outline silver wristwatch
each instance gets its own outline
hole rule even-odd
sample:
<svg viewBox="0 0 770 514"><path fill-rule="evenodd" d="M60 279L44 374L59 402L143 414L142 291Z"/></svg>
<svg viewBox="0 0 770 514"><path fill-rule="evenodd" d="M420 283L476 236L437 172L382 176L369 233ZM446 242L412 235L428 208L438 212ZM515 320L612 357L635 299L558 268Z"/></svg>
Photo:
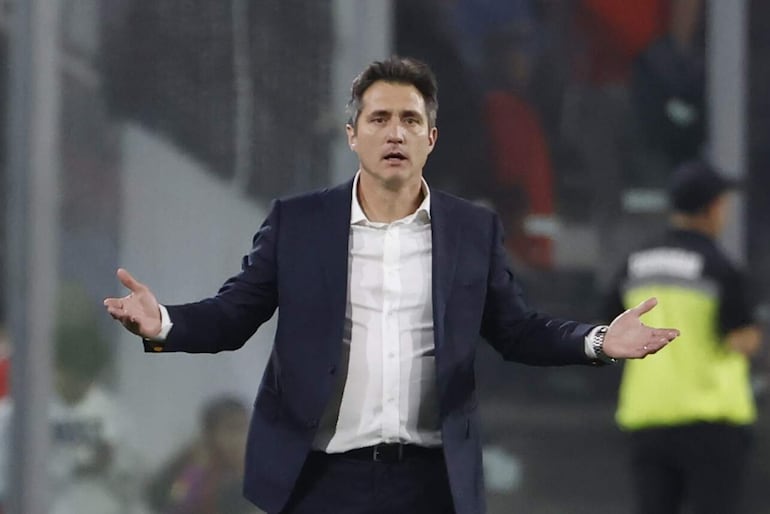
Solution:
<svg viewBox="0 0 770 514"><path fill-rule="evenodd" d="M596 357L596 360L605 364L613 364L617 360L605 354L603 348L604 341L609 327L607 326L601 326L596 329L592 335L590 343Z"/></svg>

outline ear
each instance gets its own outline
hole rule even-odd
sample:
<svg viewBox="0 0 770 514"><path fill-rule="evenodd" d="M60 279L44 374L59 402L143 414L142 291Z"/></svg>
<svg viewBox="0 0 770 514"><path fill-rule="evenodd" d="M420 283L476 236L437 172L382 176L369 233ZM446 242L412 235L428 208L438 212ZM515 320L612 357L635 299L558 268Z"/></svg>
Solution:
<svg viewBox="0 0 770 514"><path fill-rule="evenodd" d="M355 129L351 124L346 124L346 130L349 148L353 151L355 151L356 143L357 138Z"/></svg>
<svg viewBox="0 0 770 514"><path fill-rule="evenodd" d="M435 126L430 129L428 134L429 146L429 153L432 152L435 146L438 136L438 130Z"/></svg>

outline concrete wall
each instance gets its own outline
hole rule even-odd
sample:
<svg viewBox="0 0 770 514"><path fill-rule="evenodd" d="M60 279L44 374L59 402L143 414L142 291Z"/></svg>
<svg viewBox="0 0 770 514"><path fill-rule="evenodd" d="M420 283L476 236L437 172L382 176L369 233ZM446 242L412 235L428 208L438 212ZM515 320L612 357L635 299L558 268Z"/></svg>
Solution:
<svg viewBox="0 0 770 514"><path fill-rule="evenodd" d="M241 258L250 248L252 238L266 214L265 207L241 196L227 183L205 172L202 167L162 140L138 127L128 125L122 133L123 185L122 218L119 247L120 265L153 289L161 303L170 304L195 300L214 294L225 279L239 271ZM263 327L242 350L214 355L150 355L143 353L140 341L123 330L119 335L117 391L125 405L133 425L130 437L149 467L155 465L195 434L198 427L198 412L205 401L221 393L235 393L251 404L269 354L274 328L274 318ZM116 281L116 294L124 294L122 287Z"/></svg>

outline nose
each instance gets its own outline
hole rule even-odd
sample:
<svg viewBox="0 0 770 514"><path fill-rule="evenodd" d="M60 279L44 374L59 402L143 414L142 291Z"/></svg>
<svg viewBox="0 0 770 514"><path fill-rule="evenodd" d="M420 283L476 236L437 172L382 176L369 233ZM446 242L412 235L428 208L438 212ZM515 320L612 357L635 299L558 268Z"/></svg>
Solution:
<svg viewBox="0 0 770 514"><path fill-rule="evenodd" d="M388 143L404 143L404 128L401 123L397 120L392 120L388 127L387 137Z"/></svg>

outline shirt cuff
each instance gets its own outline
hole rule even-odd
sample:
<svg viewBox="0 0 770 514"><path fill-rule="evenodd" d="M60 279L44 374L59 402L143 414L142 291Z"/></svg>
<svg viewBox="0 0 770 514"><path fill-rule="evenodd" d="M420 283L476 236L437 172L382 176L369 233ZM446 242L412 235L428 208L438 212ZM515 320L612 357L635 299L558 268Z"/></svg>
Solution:
<svg viewBox="0 0 770 514"><path fill-rule="evenodd" d="M168 311L164 305L159 304L159 309L161 317L161 327L160 332L156 335L146 339L152 342L164 342L166 339L168 334L173 326L173 324L170 318Z"/></svg>

